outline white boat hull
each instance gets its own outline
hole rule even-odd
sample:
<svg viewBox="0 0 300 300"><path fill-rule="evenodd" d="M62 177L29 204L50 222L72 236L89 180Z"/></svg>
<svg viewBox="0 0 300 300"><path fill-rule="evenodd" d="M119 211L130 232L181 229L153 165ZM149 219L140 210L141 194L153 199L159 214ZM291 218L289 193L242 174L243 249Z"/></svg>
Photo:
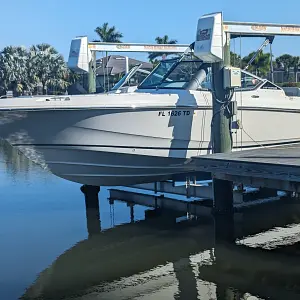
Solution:
<svg viewBox="0 0 300 300"><path fill-rule="evenodd" d="M193 123L194 109L187 109L183 110L191 116L185 116L186 124L179 127L179 123L183 121L183 117L175 120L172 127L170 123L170 117L157 117L160 111L152 109L147 109L135 111L131 109L115 110L100 110L96 109L90 110L80 110L42 111L20 112L16 113L12 112L0 113L0 119L7 122L1 126L1 135L30 159L47 168L55 175L82 184L108 186L136 184L170 179L175 175L193 171L192 167L185 163L189 157L199 154L199 141L201 132L194 130L194 136L191 140ZM165 110L166 115L170 110Z"/></svg>
<svg viewBox="0 0 300 300"><path fill-rule="evenodd" d="M84 184L102 186L125 185L158 181L172 178L177 175L195 171L195 167L188 161L193 156L211 153L211 124L212 116L210 92L181 90L183 91L152 91L152 94L139 92L114 95L73 96L67 101L62 101L39 99L8 99L0 102L0 136L19 149L29 158L48 168L59 177ZM279 91L260 90L256 91L243 92L243 97L236 96L239 108L238 114L234 119L241 120L242 128L233 130L233 149L238 150L299 142L298 127L299 123L300 101L286 97ZM257 99L252 97L255 92L262 97Z"/></svg>
<svg viewBox="0 0 300 300"><path fill-rule="evenodd" d="M184 159L159 157L142 155L127 154L123 153L116 154L117 149L114 149L114 152L104 151L100 151L106 149L97 149L86 147L69 147L62 149L47 147L37 147L43 153L51 172L65 179L84 184L100 186L106 185L110 186L127 185L140 183L160 181L169 179L175 174L183 173L189 171L188 167L184 168Z"/></svg>

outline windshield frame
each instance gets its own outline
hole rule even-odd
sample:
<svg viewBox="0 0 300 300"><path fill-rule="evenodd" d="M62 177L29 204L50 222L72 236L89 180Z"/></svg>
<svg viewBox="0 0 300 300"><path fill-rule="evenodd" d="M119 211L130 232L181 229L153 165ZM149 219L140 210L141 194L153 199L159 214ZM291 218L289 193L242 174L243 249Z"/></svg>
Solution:
<svg viewBox="0 0 300 300"><path fill-rule="evenodd" d="M111 90L112 91L116 91L123 87L125 84L129 82L130 78L141 68L142 64L143 63L135 65L127 74L126 74L115 84Z"/></svg>
<svg viewBox="0 0 300 300"><path fill-rule="evenodd" d="M266 79L264 79L245 70L241 70L241 73L245 73L244 74L254 78L258 80L258 83L255 85L251 87L239 87L235 88L235 91L253 91L258 89L265 83Z"/></svg>
<svg viewBox="0 0 300 300"><path fill-rule="evenodd" d="M177 58L176 56L176 58L166 59L161 61L152 71L138 86L137 88L140 89L158 89L158 85L160 85L165 78L169 74L172 69L173 71L174 64L175 66L177 65L179 60L181 60L181 57ZM161 65L162 63L171 62L174 61L174 63L166 73L162 76L161 80L156 87L155 85L151 86L142 87L144 83L148 78L154 74ZM159 75L158 75L156 76L161 76Z"/></svg>
<svg viewBox="0 0 300 300"><path fill-rule="evenodd" d="M183 62L191 63L195 62L199 62L203 63L203 61L199 59L188 59L184 60L185 56L187 55L182 55L182 56L164 60L161 61L145 79L139 84L137 88L141 90L146 89L179 89L181 90L185 88L181 87L170 87L162 86L166 81L171 73L175 70L178 65ZM151 76L153 76L154 73L155 75L155 71L160 67L162 63L171 62L174 61L174 63L170 68L162 77L160 82L159 82L155 85L144 86L145 81ZM200 65L198 70L200 69L201 65ZM180 82L182 81L177 81Z"/></svg>
<svg viewBox="0 0 300 300"><path fill-rule="evenodd" d="M170 75L176 70L177 66L178 66L183 63L200 63L200 64L197 69L196 72L200 70L202 65L203 65L203 61L199 59L188 59L186 60L182 60L177 62L174 67L165 77L161 82L159 88L164 89L185 89L185 87L191 80L195 74L192 75L189 81L181 80L174 80L171 82L176 83L183 83L185 84L181 87L171 86L172 87L164 86L162 85L165 83L167 83L167 80L169 76Z"/></svg>

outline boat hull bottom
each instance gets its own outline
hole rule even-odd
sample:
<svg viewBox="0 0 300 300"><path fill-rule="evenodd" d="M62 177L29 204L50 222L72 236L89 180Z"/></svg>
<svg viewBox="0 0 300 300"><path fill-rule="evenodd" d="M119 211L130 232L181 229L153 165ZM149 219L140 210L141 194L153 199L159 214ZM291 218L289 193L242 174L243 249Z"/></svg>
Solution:
<svg viewBox="0 0 300 300"><path fill-rule="evenodd" d="M117 186L130 185L170 180L185 181L187 176L196 176L197 180L202 180L209 179L210 175L206 173L196 173L191 165L187 164L187 160L184 158L164 157L151 155L142 155L126 153L115 152L102 149L87 147L68 147L38 146L24 147L17 147L30 159L47 168L55 175L64 179L86 185L101 186Z"/></svg>
<svg viewBox="0 0 300 300"><path fill-rule="evenodd" d="M68 175L56 174L52 172L55 175L66 180L82 184L94 186L127 186L131 185L158 182L169 180L180 181L185 181L188 176L192 177L195 176L198 181L205 180L210 180L211 176L207 173L200 172L196 172L182 173L166 175L148 176L148 175L136 177L131 176L127 178L123 176L116 176L113 178L104 174L100 176L84 176L80 175L72 176Z"/></svg>

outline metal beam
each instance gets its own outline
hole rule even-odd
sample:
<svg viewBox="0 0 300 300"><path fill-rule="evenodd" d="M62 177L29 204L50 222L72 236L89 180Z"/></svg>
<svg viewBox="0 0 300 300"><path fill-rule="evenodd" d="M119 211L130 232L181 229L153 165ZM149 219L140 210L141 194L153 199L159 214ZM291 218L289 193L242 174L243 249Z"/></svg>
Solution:
<svg viewBox="0 0 300 300"><path fill-rule="evenodd" d="M214 172L212 176L217 179L226 180L234 182L239 182L252 187L256 187L258 188L263 187L272 189L277 190L291 192L300 193L300 186L299 182L297 182L286 180L274 179L255 177L250 175L250 176L239 175L222 173L220 172Z"/></svg>
<svg viewBox="0 0 300 300"><path fill-rule="evenodd" d="M259 37L259 36L263 37L280 35L283 36L300 36L300 25L288 24L280 24L266 23L244 22L234 22L224 21L223 24L224 31L230 33L232 38L241 36L244 37L248 36Z"/></svg>
<svg viewBox="0 0 300 300"><path fill-rule="evenodd" d="M184 186L186 185L175 186L170 182L165 181L163 182L158 182L143 184L139 184L127 187L146 190L155 192L156 193L167 193L180 195L190 197L212 199L212 188L209 184L205 185L195 185L191 184L189 187Z"/></svg>
<svg viewBox="0 0 300 300"><path fill-rule="evenodd" d="M133 43L113 43L93 42L89 42L88 47L90 51L117 52L153 52L176 53L182 53L186 51L189 46L188 44L155 44Z"/></svg>
<svg viewBox="0 0 300 300"><path fill-rule="evenodd" d="M110 200L116 200L123 201L148 207L159 208L171 210L185 214L187 213L198 216L210 216L211 212L211 207L205 205L205 200L188 201L176 199L163 195L159 196L155 196L147 194L134 191L128 191L117 189L110 189Z"/></svg>

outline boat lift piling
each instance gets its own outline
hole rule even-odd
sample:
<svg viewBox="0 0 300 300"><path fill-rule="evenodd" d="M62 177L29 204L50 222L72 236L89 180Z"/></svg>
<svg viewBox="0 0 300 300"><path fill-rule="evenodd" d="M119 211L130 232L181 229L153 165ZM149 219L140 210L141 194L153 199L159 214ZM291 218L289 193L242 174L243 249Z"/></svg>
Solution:
<svg viewBox="0 0 300 300"><path fill-rule="evenodd" d="M213 153L224 153L231 152L232 150L231 122L231 116L229 110L223 107L226 100L225 96L227 92L224 88L223 83L223 67L225 66L230 67L230 36L229 32L226 36L226 40L224 48L224 63L220 62L212 64L213 88L214 89L213 96L213 114L212 125L213 147ZM214 214L233 213L233 187L231 182L213 178L213 210Z"/></svg>
<svg viewBox="0 0 300 300"><path fill-rule="evenodd" d="M96 92L96 52L91 52L91 60L89 63L88 81L88 93L91 94Z"/></svg>

